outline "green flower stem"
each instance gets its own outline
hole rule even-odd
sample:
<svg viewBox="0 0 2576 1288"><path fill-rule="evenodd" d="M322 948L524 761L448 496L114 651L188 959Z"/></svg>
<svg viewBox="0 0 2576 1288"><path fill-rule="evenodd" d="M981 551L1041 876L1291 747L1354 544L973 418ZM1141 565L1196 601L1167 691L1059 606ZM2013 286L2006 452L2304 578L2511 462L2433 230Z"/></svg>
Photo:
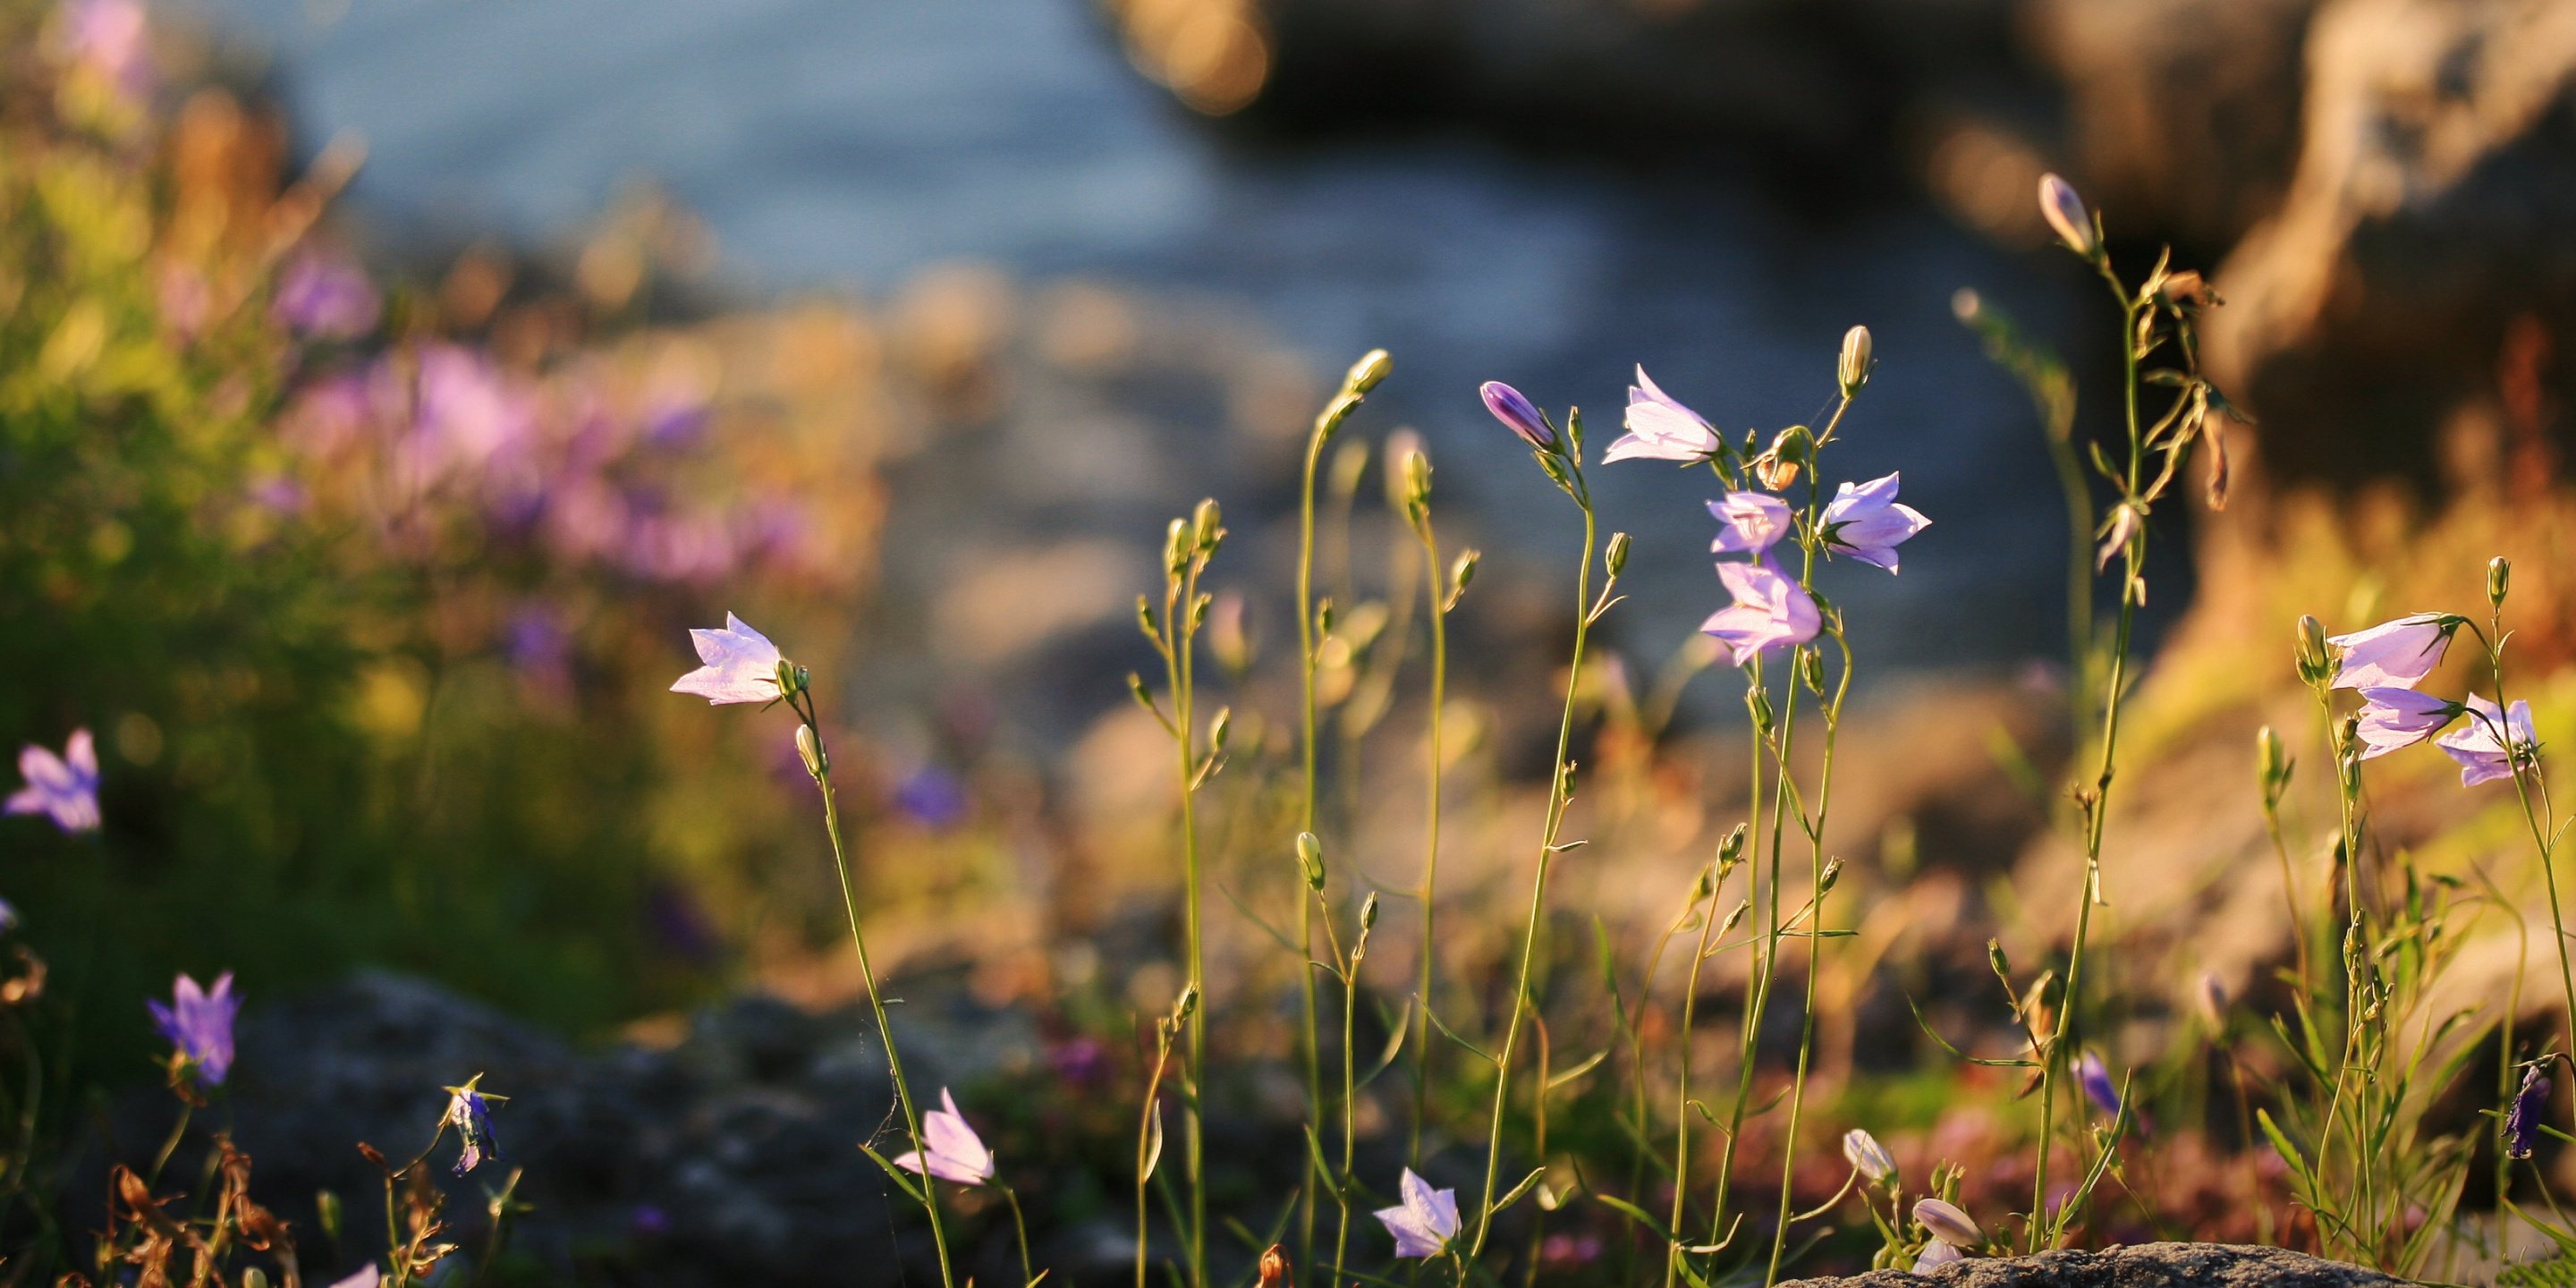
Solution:
<svg viewBox="0 0 2576 1288"><path fill-rule="evenodd" d="M1725 873L1713 862L1708 899L1685 988L1677 1038L1676 1110L1674 1192L1667 1228L1677 1234L1682 1227L1689 1187L1692 1038L1695 1022L1695 1004L1704 965L1714 951L1711 942L1719 930L1716 909L1717 884ZM1678 1238L1666 1248L1664 1288L1672 1288L1682 1257ZM1645 1129L1644 1079L1640 1047L1638 1079L1638 1124L1641 1140ZM1753 827L1759 824L1759 755L1758 732L1755 762ZM1639 997L1639 1013L1643 1014L1657 961L1651 960ZM1655 959L1660 959L1662 947L1659 943ZM1638 1187L1632 1179L1632 1193Z"/></svg>
<svg viewBox="0 0 2576 1288"><path fill-rule="evenodd" d="M1725 1213L1744 1118L1752 1096L1756 1060L1780 942L1779 876L1785 824L1792 788L1789 767L1793 747L1798 690L1793 675L1779 718L1777 743L1762 740L1775 754L1769 869L1760 875L1760 838L1757 832L1752 840L1765 908L1764 928L1759 939L1763 946L1754 963L1754 978L1748 990L1739 1043L1738 1086L1731 1109L1726 1143L1722 1152L1710 1237L1711 1244L1726 1240ZM1761 693L1768 679L1758 655L1751 666L1751 693Z"/></svg>
<svg viewBox="0 0 2576 1288"><path fill-rule="evenodd" d="M1018 1248L1023 1274L1023 1288L1027 1288L1035 1283L1024 1216L1016 1193L1010 1186L996 1182L995 1186L1004 1196L1013 1216Z"/></svg>
<svg viewBox="0 0 2576 1288"><path fill-rule="evenodd" d="M1191 554L1184 570L1166 580L1164 658L1173 695L1184 871L1186 983L1201 1005L1185 1020L1188 1052L1180 1073L1184 1104L1184 1178L1190 1190L1186 1237L1189 1288L1206 1288L1206 1198L1203 1169L1204 1147L1201 1096L1205 1086L1207 998L1205 993L1201 861L1194 808L1200 767L1195 744L1194 646L1198 617L1198 579L1205 562L1204 551Z"/></svg>
<svg viewBox="0 0 2576 1288"><path fill-rule="evenodd" d="M1426 825L1424 867L1419 893L1421 905L1421 938L1416 1010L1420 1013L1415 1028L1414 1109L1408 1141L1408 1163L1418 1169L1421 1161L1421 1140L1427 1119L1431 1029L1430 1022L1436 956L1435 901L1441 820L1443 757L1442 725L1447 661L1445 622L1455 591L1444 588L1437 538L1426 509L1415 528L1423 548L1428 591L1431 664L1426 721Z"/></svg>
<svg viewBox="0 0 2576 1288"><path fill-rule="evenodd" d="M816 750L814 778L822 794L826 829L830 840L850 931L876 1027L886 1052L891 1077L913 1149L925 1159L929 1156L897 1046L893 1039L881 991L864 941L828 757L811 693L791 696L791 703L807 729ZM922 1201L933 1235L944 1288L955 1288L948 1246L939 1208L925 1176Z"/></svg>
<svg viewBox="0 0 2576 1288"><path fill-rule="evenodd" d="M2576 1044L2576 969L2571 969L2567 932L2554 868L2555 822L2536 752L2527 764L2522 753L2513 746L2510 723L2500 718L2495 733L2498 743L2506 748L2521 811L2530 830L2545 879L2560 967L2568 1040ZM2499 607L2490 622L2490 631L2481 637L2487 649L2499 713L2508 711L2502 660L2503 634Z"/></svg>
<svg viewBox="0 0 2576 1288"><path fill-rule="evenodd" d="M1471 1263L1481 1255L1491 1231L1510 1078L1524 1014L1530 1003L1529 992L1545 910L1545 894L1561 827L1570 801L1568 751L1590 626L1606 605L1593 603L1589 576L1597 544L1597 520L1577 463L1573 467L1567 491L1582 511L1583 532L1576 598L1578 614L1551 776L1550 795L1525 926L1519 964L1503 1046L1497 1057L1496 1085L1489 1127L1488 1154L1475 1232L1466 1256Z"/></svg>

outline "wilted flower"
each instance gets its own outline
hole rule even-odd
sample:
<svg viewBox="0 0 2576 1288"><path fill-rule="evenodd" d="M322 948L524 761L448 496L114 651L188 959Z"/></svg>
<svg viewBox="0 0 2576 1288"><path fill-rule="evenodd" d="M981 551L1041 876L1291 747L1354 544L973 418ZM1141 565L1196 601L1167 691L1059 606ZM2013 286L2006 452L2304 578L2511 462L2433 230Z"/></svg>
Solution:
<svg viewBox="0 0 2576 1288"><path fill-rule="evenodd" d="M477 1088L481 1074L477 1075L462 1086L445 1088L452 1094L443 1121L457 1130L462 1148L453 1170L456 1175L466 1175L487 1159L499 1161L502 1157L492 1130L489 1101L507 1097L488 1096Z"/></svg>
<svg viewBox="0 0 2576 1288"><path fill-rule="evenodd" d="M1766 555L1752 563L1722 562L1717 565L1719 575L1736 602L1710 616L1699 629L1726 644L1732 651L1733 664L1741 668L1766 648L1803 643L1817 636L1822 620L1813 598Z"/></svg>
<svg viewBox="0 0 2576 1288"><path fill-rule="evenodd" d="M2361 689L2381 687L2412 688L2439 664L2454 632L2466 620L2452 614L2418 613L2357 632L2331 637L2327 642L2342 650L2340 665L2331 687Z"/></svg>
<svg viewBox="0 0 2576 1288"><path fill-rule="evenodd" d="M1913 1216L1937 1240L1963 1249L1980 1246L1985 1242L1981 1229L1969 1214L1952 1203L1936 1198L1926 1198L1917 1202L1912 1209Z"/></svg>
<svg viewBox="0 0 2576 1288"><path fill-rule="evenodd" d="M1602 458L1605 463L1628 459L1701 460L1720 452L1723 442L1705 419L1657 387L1639 365L1635 371L1637 383L1630 388L1624 423L1628 432L1609 446Z"/></svg>
<svg viewBox="0 0 2576 1288"><path fill-rule="evenodd" d="M2472 719L2465 725L2436 743L2462 768L2461 783L2465 787L2512 776L2514 749L2528 750L2537 746L2528 702L2517 700L2507 712L2481 696L2471 694L2465 703Z"/></svg>
<svg viewBox="0 0 2576 1288"><path fill-rule="evenodd" d="M1535 449L1553 452L1556 447L1556 436L1534 404L1512 386L1499 381L1487 381L1480 388L1480 395L1489 412Z"/></svg>
<svg viewBox="0 0 2576 1288"><path fill-rule="evenodd" d="M97 799L100 775L92 734L85 728L72 732L61 756L32 743L23 747L18 764L26 786L9 797L0 811L10 815L46 814L66 833L97 830L103 822Z"/></svg>
<svg viewBox="0 0 2576 1288"><path fill-rule="evenodd" d="M329 339L345 339L363 335L375 326L382 306L377 290L362 271L330 254L307 248L298 252L282 270L271 299L271 313L283 324L304 335Z"/></svg>
<svg viewBox="0 0 2576 1288"><path fill-rule="evenodd" d="M1462 1228L1454 1189L1435 1190L1408 1167L1403 1171L1400 1180L1401 1205L1374 1212L1395 1240L1395 1256L1430 1258L1441 1253Z"/></svg>
<svg viewBox="0 0 2576 1288"><path fill-rule="evenodd" d="M1899 473L1860 484L1843 482L1823 514L1825 542L1863 562L1897 573L1899 559L1895 548L1932 522L1919 512L1896 501L1899 489Z"/></svg>
<svg viewBox="0 0 2576 1288"><path fill-rule="evenodd" d="M2503 1128L2507 1156L2518 1161L2532 1157L2551 1087L2551 1080L2542 1074L2541 1065L2527 1066L2525 1077L2510 1106Z"/></svg>
<svg viewBox="0 0 2576 1288"><path fill-rule="evenodd" d="M2104 526L2096 553L2096 570L2106 569L2112 558L2126 550L2140 528L2143 516L2136 507L2124 502L2115 506Z"/></svg>
<svg viewBox="0 0 2576 1288"><path fill-rule="evenodd" d="M2039 185L2039 202L2043 216L2065 244L2077 254L2090 258L2099 248L2099 238L2091 215L2071 185L2054 173L2043 175Z"/></svg>
<svg viewBox="0 0 2576 1288"><path fill-rule="evenodd" d="M1722 525L1710 549L1716 553L1762 553L1789 534L1794 524L1790 507L1779 498L1764 492L1740 491L1706 503L1710 512Z"/></svg>
<svg viewBox="0 0 2576 1288"><path fill-rule="evenodd" d="M2102 1113L2116 1118L2122 1109L2122 1098L2103 1061L2095 1052L2085 1051L2079 1058L2076 1069L2078 1082L2084 1094Z"/></svg>
<svg viewBox="0 0 2576 1288"><path fill-rule="evenodd" d="M1896 1171L1896 1163L1883 1145L1864 1129L1854 1128L1845 1133L1842 1143L1843 1155L1858 1172L1872 1182L1881 1182Z"/></svg>
<svg viewBox="0 0 2576 1288"><path fill-rule="evenodd" d="M994 1176L994 1158L958 1110L950 1090L942 1088L942 1108L923 1115L922 1134L927 1151L926 1171L930 1176L966 1185L979 1185ZM926 1170L922 1151L907 1151L893 1160L895 1165L918 1173Z"/></svg>
<svg viewBox="0 0 2576 1288"><path fill-rule="evenodd" d="M766 703L781 698L777 672L782 656L773 642L729 612L726 625L722 630L691 629L690 635L703 665L675 682L670 691L705 696L712 705L739 703Z"/></svg>
<svg viewBox="0 0 2576 1288"><path fill-rule="evenodd" d="M153 999L146 1002L160 1035L172 1043L178 1055L195 1070L201 1085L218 1086L224 1082L235 1054L233 1024L241 999L231 994L232 973L220 975L211 990L205 990L188 974L177 975L170 1006Z"/></svg>
<svg viewBox="0 0 2576 1288"><path fill-rule="evenodd" d="M2382 686L2362 689L2360 694L2366 702L2357 715L2356 736L2365 748L2360 758L2369 759L2428 740L2464 710L2460 705L2407 688Z"/></svg>
<svg viewBox="0 0 2576 1288"><path fill-rule="evenodd" d="M1925 1274L1944 1265L1961 1260L1965 1255L1958 1246L1936 1239L1926 1244L1912 1268L1914 1274Z"/></svg>
<svg viewBox="0 0 2576 1288"><path fill-rule="evenodd" d="M1290 1274L1290 1266L1281 1245L1274 1243L1260 1255L1257 1267L1257 1288L1293 1288L1293 1281Z"/></svg>

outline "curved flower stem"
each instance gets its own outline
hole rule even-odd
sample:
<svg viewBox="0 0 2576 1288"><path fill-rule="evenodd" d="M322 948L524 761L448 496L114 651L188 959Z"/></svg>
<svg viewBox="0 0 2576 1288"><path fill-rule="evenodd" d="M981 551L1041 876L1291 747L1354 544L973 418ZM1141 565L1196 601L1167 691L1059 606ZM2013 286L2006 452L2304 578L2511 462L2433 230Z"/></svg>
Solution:
<svg viewBox="0 0 2576 1288"><path fill-rule="evenodd" d="M1002 1193L1012 1212L1023 1275L1023 1288L1027 1288L1035 1283L1029 1249L1029 1244L1023 1212L1015 1190L1007 1185L996 1183L995 1187Z"/></svg>
<svg viewBox="0 0 2576 1288"><path fill-rule="evenodd" d="M2530 831L2545 878L2562 983L2568 1041L2576 1044L2576 970L2571 970L2568 937L2554 868L2555 822L2536 752L2515 747L2510 718L2500 718L2494 733L2499 746L2505 749L2520 807ZM2490 629L2480 636L2486 646L2499 713L2509 713L2502 660L2504 634L2501 627L2499 605L2490 619Z"/></svg>
<svg viewBox="0 0 2576 1288"><path fill-rule="evenodd" d="M1496 1084L1487 1145L1487 1160L1475 1232L1466 1256L1470 1264L1481 1255L1490 1233L1512 1067L1524 1014L1530 1006L1529 992L1545 909L1545 894L1559 834L1570 799L1571 765L1566 761L1590 626L1606 607L1610 586L1605 583L1602 602L1595 604L1590 586L1590 573L1597 543L1597 518L1577 464L1572 465L1571 485L1564 488L1582 510L1583 533L1576 599L1578 615L1551 775L1550 795L1525 927L1504 1042L1497 1056Z"/></svg>
<svg viewBox="0 0 2576 1288"><path fill-rule="evenodd" d="M1695 1004L1704 965L1712 954L1711 942L1717 933L1716 881L1723 878L1713 862L1710 892L1685 985L1677 1038L1676 1109L1674 1192L1667 1227L1678 1235L1686 1209L1689 1188L1692 1039L1695 1021ZM1664 1287L1671 1288L1680 1267L1681 1245L1677 1237L1666 1249ZM1638 1126L1641 1139L1645 1129L1644 1076L1640 1057L1638 1075ZM1639 998L1639 1011L1642 1016L1656 965L1651 960ZM1760 765L1757 740L1754 785L1757 817Z"/></svg>
<svg viewBox="0 0 2576 1288"><path fill-rule="evenodd" d="M1160 1087L1168 1067L1173 1035L1170 1019L1158 1017L1156 1022L1157 1042L1156 1057L1149 1078L1140 1121L1137 1150L1135 1270L1136 1288L1147 1288L1148 1246L1148 1189L1153 1169L1159 1162L1160 1134L1158 1129Z"/></svg>
<svg viewBox="0 0 2576 1288"><path fill-rule="evenodd" d="M882 993L872 967L859 917L828 755L811 693L802 692L789 700L811 737L815 750L814 777L822 795L826 828L833 850L838 879L854 947L879 1037L885 1048L890 1074L913 1149L924 1159L930 1157L896 1044L892 1037ZM932 1231L944 1288L953 1288L954 1283L944 1228L936 1199L925 1178L922 1202Z"/></svg>

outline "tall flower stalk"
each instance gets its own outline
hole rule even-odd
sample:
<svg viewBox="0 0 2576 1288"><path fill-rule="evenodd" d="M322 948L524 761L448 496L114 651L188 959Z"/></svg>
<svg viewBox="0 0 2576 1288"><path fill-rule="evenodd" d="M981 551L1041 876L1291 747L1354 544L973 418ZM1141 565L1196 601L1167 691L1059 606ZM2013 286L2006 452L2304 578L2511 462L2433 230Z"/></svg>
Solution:
<svg viewBox="0 0 2576 1288"><path fill-rule="evenodd" d="M1422 1134L1428 1117L1431 1021L1436 953L1435 920L1444 759L1442 722L1447 678L1446 620L1471 582L1480 557L1474 549L1464 551L1444 577L1436 533L1430 515L1431 467L1426 455L1417 450L1407 453L1400 463L1404 517L1423 550L1429 605L1430 669L1425 735L1426 811L1423 870L1418 892L1421 907L1420 954L1414 1028L1413 1111L1408 1140L1408 1165L1420 1167Z"/></svg>
<svg viewBox="0 0 2576 1288"><path fill-rule="evenodd" d="M2040 209L2063 243L2099 275L2121 310L2123 450L2111 454L2092 447L2092 464L2118 497L2095 535L2097 571L2119 559L2118 608L2099 688L2093 693L2100 729L2091 749L2095 769L2075 792L2084 860L2059 1022L2044 1028L2039 1050L2041 1118L2027 1246L2033 1252L2056 1245L2084 1208L2115 1143L2106 1138L2076 1192L2052 1211L2047 1204L2060 1083L2084 1037L2084 987L2092 912L2100 903L2101 860L2137 611L2145 603L2148 524L2155 505L2166 496L2189 449L2204 442L2209 446L2209 502L2223 507L2228 479L2221 416L2241 418L2199 370L2195 321L2200 311L2219 302L2197 273L2170 271L2168 252L2134 291L2118 276L2105 247L2100 220L2063 180L2051 174L2040 185ZM2142 414L2141 391L2147 381L2175 389L2171 403L2152 423ZM2141 364L2170 344L2180 365L2141 374Z"/></svg>
<svg viewBox="0 0 2576 1288"><path fill-rule="evenodd" d="M1470 1265L1482 1255L1497 1210L1496 1193L1513 1070L1525 1015L1532 1006L1531 987L1544 915L1547 884L1556 856L1569 847L1558 840L1575 787L1575 765L1568 759L1574 715L1591 629L1616 601L1614 591L1631 545L1624 533L1614 534L1603 555L1605 578L1597 596L1591 588L1592 564L1599 544L1596 513L1582 473L1582 425L1580 411L1570 408L1562 436L1548 417L1514 389L1491 381L1482 390L1488 408L1527 443L1542 471L1577 505L1582 517L1582 540L1575 599L1578 614L1551 772L1548 801L1502 1047L1495 1055L1496 1085L1490 1115L1486 1165L1474 1231L1465 1258Z"/></svg>
<svg viewBox="0 0 2576 1288"><path fill-rule="evenodd" d="M1203 755L1196 723L1195 646L1213 600L1200 586L1202 576L1226 536L1217 502L1203 499L1189 518L1176 518L1168 524L1164 558L1165 583L1159 618L1148 596L1137 600L1138 625L1163 659L1173 708L1169 716L1135 673L1128 676L1131 693L1163 726L1175 743L1184 888L1186 992L1201 1004L1182 1022L1186 1051L1178 1079L1184 1106L1184 1180L1189 1193L1185 1237L1190 1288L1206 1288L1206 1200L1202 1095L1206 1076L1206 1024L1202 865L1195 807L1196 794L1224 764L1231 711L1222 707L1208 722Z"/></svg>
<svg viewBox="0 0 2576 1288"><path fill-rule="evenodd" d="M671 690L707 697L712 705L785 702L800 721L794 740L801 760L822 795L824 819L857 961L910 1143L916 1153L927 1154L927 1146L864 937L828 753L807 668L785 659L772 642L728 613L726 629L691 631L703 665L674 683ZM910 1196L920 1203L931 1227L943 1288L954 1288L950 1255L936 1196L926 1183L916 1187L903 1172L864 1142L860 1147Z"/></svg>
<svg viewBox="0 0 2576 1288"><path fill-rule="evenodd" d="M1347 372L1338 392L1317 415L1309 435L1302 468L1296 591L1301 691L1301 785L1298 821L1300 833L1316 833L1319 791L1317 674L1322 643L1329 634L1328 608L1318 608L1315 598L1317 483L1325 448L1368 394L1391 373L1391 359L1382 348L1363 355ZM1310 1128L1320 1128L1324 1101L1315 974L1307 964L1312 955L1314 901L1298 899L1296 933L1300 986L1300 1053L1305 1081L1307 1117ZM1312 1265L1316 1184L1329 1179L1317 1166L1303 1176L1300 1201L1301 1261Z"/></svg>

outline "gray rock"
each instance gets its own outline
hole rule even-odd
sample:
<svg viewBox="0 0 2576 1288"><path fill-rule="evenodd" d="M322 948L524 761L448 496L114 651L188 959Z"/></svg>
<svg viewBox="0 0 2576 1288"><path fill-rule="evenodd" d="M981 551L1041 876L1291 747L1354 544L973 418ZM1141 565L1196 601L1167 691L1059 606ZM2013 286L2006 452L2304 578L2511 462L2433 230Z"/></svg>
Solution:
<svg viewBox="0 0 2576 1288"><path fill-rule="evenodd" d="M2407 1282L2381 1273L2277 1248L2213 1244L2153 1243L2098 1251L2056 1251L2023 1258L1974 1258L1952 1263L1923 1276L1891 1268L1848 1278L1799 1280L1782 1288L1819 1288L1827 1284L1852 1288L1913 1288L1918 1285L1937 1285L1941 1288L2379 1288Z"/></svg>

